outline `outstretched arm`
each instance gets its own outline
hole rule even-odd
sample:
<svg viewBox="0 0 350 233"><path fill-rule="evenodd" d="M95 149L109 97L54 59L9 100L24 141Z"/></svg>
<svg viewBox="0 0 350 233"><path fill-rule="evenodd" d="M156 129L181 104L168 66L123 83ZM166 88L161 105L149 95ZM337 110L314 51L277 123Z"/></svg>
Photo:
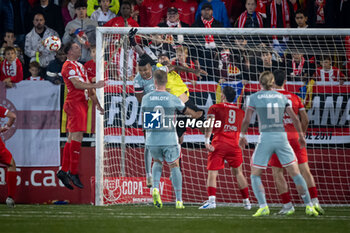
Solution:
<svg viewBox="0 0 350 233"><path fill-rule="evenodd" d="M16 119L16 117L15 113L12 112L8 110L7 114L6 115L7 118L9 119L7 123L2 127L0 127L0 133L5 132L11 128L11 127L14 123Z"/></svg>
<svg viewBox="0 0 350 233"><path fill-rule="evenodd" d="M81 81L77 78L72 78L70 79L76 89L82 89L80 90L89 89L100 88L104 87L104 81L101 80L96 83L86 83Z"/></svg>
<svg viewBox="0 0 350 233"><path fill-rule="evenodd" d="M174 70L177 72L187 72L192 73L199 77L201 76L199 75L207 75L209 74L205 71L200 69L194 69L187 67L179 65L169 65L167 66L169 71L170 72Z"/></svg>

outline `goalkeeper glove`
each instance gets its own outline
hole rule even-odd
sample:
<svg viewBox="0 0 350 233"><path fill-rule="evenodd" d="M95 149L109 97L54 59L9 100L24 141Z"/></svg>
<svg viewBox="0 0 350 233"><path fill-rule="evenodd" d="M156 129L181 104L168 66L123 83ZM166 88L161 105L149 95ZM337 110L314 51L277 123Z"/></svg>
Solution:
<svg viewBox="0 0 350 233"><path fill-rule="evenodd" d="M130 45L134 47L135 46L137 45L135 40L135 36L138 30L135 28L131 28L128 34L129 42L130 40Z"/></svg>

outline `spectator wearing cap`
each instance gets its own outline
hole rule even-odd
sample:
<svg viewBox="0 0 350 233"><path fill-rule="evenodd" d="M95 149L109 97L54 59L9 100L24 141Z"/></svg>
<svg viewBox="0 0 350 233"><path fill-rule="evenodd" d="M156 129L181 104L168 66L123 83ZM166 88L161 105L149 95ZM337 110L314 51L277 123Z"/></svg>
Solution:
<svg viewBox="0 0 350 233"><path fill-rule="evenodd" d="M163 23L158 24L159 27L172 27L176 28L189 27L189 25L185 23L180 21L178 11L178 9L174 7L169 7L167 13L167 21ZM179 43L179 44L183 43L184 39L183 35L175 35L174 37L168 34L166 39L169 43L173 44L174 43Z"/></svg>
<svg viewBox="0 0 350 233"><path fill-rule="evenodd" d="M181 22L183 22L189 25L190 27L195 21L195 16L198 5L197 1L193 0L176 0L170 5L173 7L177 8L178 10L179 17Z"/></svg>
<svg viewBox="0 0 350 233"><path fill-rule="evenodd" d="M213 8L211 4L210 3L206 3L201 6L201 18L197 19L195 23L191 26L194 27L207 28L211 28L222 27L222 24L217 20L213 17ZM208 48L215 48L216 46L213 35L208 35L206 36L205 37L205 47Z"/></svg>
<svg viewBox="0 0 350 233"><path fill-rule="evenodd" d="M139 27L139 25L131 16L132 6L130 2L125 1L121 3L120 8L120 16L115 17L103 25L106 27Z"/></svg>
<svg viewBox="0 0 350 233"><path fill-rule="evenodd" d="M216 81L217 78L214 73L214 67L218 67L218 61L214 59L216 52L216 46L215 39L213 35L207 35L203 38L205 39L205 43L203 47L199 47L195 51L192 47L190 54L195 55L198 59L200 66L204 68L208 74L207 77L207 81ZM201 18L197 19L195 23L191 27L209 28L213 28L222 27L222 24L213 17L213 9L211 3L206 3L201 6ZM202 38L193 38L194 41L202 40Z"/></svg>
<svg viewBox="0 0 350 233"><path fill-rule="evenodd" d="M210 4L212 7L213 13L213 17L218 21L225 27L231 27L231 25L228 17L227 10L224 3L220 0L203 0L199 5L198 9L196 13L196 20L200 19L202 15L203 4L204 5Z"/></svg>
<svg viewBox="0 0 350 233"><path fill-rule="evenodd" d="M64 33L64 24L62 16L60 7L54 4L52 0L40 0L35 4L33 9L32 12L32 16L33 16L37 13L41 13L44 15L46 24L48 27L53 29L58 32L59 36L62 37Z"/></svg>
<svg viewBox="0 0 350 233"><path fill-rule="evenodd" d="M90 54L88 50L90 44L96 44L96 35L95 30L97 26L97 22L88 18L87 15L87 4L85 0L79 0L75 3L74 8L75 8L77 17L73 20L68 23L65 29L65 33L62 40L63 44L65 44L72 41L81 45L82 50L82 54L79 61L85 62L91 59Z"/></svg>

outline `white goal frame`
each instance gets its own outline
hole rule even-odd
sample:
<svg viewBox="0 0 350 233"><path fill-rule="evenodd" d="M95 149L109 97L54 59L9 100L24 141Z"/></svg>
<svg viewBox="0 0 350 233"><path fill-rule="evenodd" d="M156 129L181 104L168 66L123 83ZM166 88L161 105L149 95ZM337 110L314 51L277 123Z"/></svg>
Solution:
<svg viewBox="0 0 350 233"><path fill-rule="evenodd" d="M251 36L331 36L350 36L350 29L266 29L268 28L261 29L223 28L212 28L208 29L200 28L162 28L146 27L144 28L138 28L138 33L143 34L160 34L167 35L165 34L180 35L218 35ZM96 111L96 152L95 156L96 160L95 165L95 205L100 206L104 205L103 202L103 165L104 143L104 116L100 115L98 111ZM130 28L96 27L96 81L104 80L103 66L105 65L103 50L103 34L120 34L121 38L125 38L123 47L126 47L128 42L127 37ZM98 99L103 107L104 105L104 89L101 88L96 90ZM123 85L124 91L126 87L126 80L124 77ZM125 129L121 132L125 134ZM122 136L122 143L123 141L123 134ZM128 67L125 64L124 67Z"/></svg>

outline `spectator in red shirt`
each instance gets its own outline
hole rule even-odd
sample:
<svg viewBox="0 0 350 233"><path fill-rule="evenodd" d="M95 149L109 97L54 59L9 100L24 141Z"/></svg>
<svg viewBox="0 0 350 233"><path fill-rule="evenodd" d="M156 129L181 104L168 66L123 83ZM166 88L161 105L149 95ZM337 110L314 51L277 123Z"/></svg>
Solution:
<svg viewBox="0 0 350 233"><path fill-rule="evenodd" d="M333 66L332 65L332 60L330 56L323 56L321 59L321 63L320 61L321 66L317 68L316 72L314 75L314 76L316 79L316 81L324 82L328 82L331 84L337 84L334 82L339 82L340 85L343 85L345 78L344 74L337 68Z"/></svg>
<svg viewBox="0 0 350 233"><path fill-rule="evenodd" d="M140 26L145 27L154 27L165 20L168 6L170 1L166 0L145 0L142 5L140 9Z"/></svg>
<svg viewBox="0 0 350 233"><path fill-rule="evenodd" d="M139 27L138 23L131 17L131 13L132 7L130 2L122 2L120 8L120 14L121 16L116 17L110 20L106 23L103 25L106 27Z"/></svg>
<svg viewBox="0 0 350 233"><path fill-rule="evenodd" d="M176 0L170 5L178 10L179 17L181 22L183 22L189 25L190 27L195 21L195 17L196 11L198 7L198 3L196 1L192 0Z"/></svg>
<svg viewBox="0 0 350 233"><path fill-rule="evenodd" d="M5 58L3 62L1 62L0 69L1 67L0 74L0 81L3 81L6 87L8 88L12 88L14 83L17 83L23 80L23 70L22 65L20 61L17 57L15 48L13 47L6 47L4 53L5 54Z"/></svg>

